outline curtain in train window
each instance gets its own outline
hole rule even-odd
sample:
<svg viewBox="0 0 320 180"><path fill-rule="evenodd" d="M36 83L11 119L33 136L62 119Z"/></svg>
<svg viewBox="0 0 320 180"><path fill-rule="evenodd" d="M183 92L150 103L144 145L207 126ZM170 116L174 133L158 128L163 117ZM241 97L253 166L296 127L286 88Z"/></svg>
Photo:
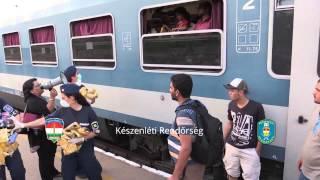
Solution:
<svg viewBox="0 0 320 180"><path fill-rule="evenodd" d="M5 58L5 62L8 64L20 64L22 63L21 48L20 43L19 36L18 32L14 32L12 33L4 34L2 35L3 39L4 50Z"/></svg>
<svg viewBox="0 0 320 180"><path fill-rule="evenodd" d="M141 29L142 65L145 70L173 70L190 71L213 72L215 73L220 72L224 69L222 60L224 48L222 46L224 34L223 27L223 0L214 0L210 1L199 1L147 9L142 10L140 15Z"/></svg>
<svg viewBox="0 0 320 180"><path fill-rule="evenodd" d="M74 64L78 66L83 66L97 68L95 67L108 68L115 68L115 58L113 24L113 20L111 16L104 16L100 17L71 22L71 36L72 55Z"/></svg>
<svg viewBox="0 0 320 180"><path fill-rule="evenodd" d="M56 43L55 36L54 27L52 26L47 26L39 28L33 29L32 28L29 32L30 36L31 50L32 64L37 65L56 65L57 63Z"/></svg>

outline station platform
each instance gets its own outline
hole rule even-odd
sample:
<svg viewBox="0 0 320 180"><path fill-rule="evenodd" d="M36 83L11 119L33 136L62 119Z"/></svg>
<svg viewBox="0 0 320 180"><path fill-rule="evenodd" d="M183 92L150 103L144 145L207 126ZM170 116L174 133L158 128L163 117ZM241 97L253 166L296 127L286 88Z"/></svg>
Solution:
<svg viewBox="0 0 320 180"><path fill-rule="evenodd" d="M143 180L141 179L150 180L166 180L169 174L150 168L128 161L123 158L106 152L100 149L96 148L96 156L102 167L102 176L103 180ZM38 165L38 158L37 153L30 153L28 140L26 135L19 135L18 137L19 149L23 160L24 166L26 170L26 180L41 180ZM58 146L55 159L55 166L60 172L61 168L61 150ZM10 173L6 170L7 180L11 180ZM55 180L62 180L62 178L55 178ZM79 180L86 180L84 179L76 178Z"/></svg>

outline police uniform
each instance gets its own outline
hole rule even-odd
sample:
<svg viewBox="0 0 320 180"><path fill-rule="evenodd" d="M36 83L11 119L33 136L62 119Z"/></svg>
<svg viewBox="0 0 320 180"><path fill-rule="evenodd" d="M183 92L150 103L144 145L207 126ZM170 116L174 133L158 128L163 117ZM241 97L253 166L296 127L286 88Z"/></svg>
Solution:
<svg viewBox="0 0 320 180"><path fill-rule="evenodd" d="M83 168L89 180L102 180L101 174L102 168L100 164L97 160L94 153L94 146L93 139L89 139L86 141L84 141L79 151L71 154L62 156L62 174L64 180L74 180L76 175L77 167L79 164ZM88 129L88 130L97 134L100 133L98 121L97 123L98 118L96 114L90 106L82 106L81 110L77 111L69 107L64 107L59 109L53 113L47 116L46 118L61 118L64 122L64 127L68 126L74 122L79 122L80 126ZM79 93L80 87L74 84L66 84L61 86L61 92L70 94L74 94Z"/></svg>
<svg viewBox="0 0 320 180"><path fill-rule="evenodd" d="M7 156L5 159L5 164L7 167L10 173L11 177L12 180L25 180L25 173L26 173L21 156L21 155L18 149L11 155L13 156ZM8 124L4 122L6 120L2 118L5 113L5 112L13 116L17 115L17 111L8 104L2 99L0 97L0 104L1 122L0 124L3 125ZM4 165L0 167L0 179L2 180L6 180L5 167ZM1 126L2 129L5 126Z"/></svg>

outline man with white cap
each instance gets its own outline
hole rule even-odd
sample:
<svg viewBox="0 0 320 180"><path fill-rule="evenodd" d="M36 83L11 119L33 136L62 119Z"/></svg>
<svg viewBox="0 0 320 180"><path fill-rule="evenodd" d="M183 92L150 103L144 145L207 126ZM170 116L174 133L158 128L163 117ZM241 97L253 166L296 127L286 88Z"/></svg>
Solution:
<svg viewBox="0 0 320 180"><path fill-rule="evenodd" d="M261 143L257 139L257 124L259 120L265 119L264 109L261 104L256 102L252 100L247 97L248 87L244 79L236 78L228 84L224 85L228 92L229 97L231 100L228 107L228 120L224 127L224 138L226 142L226 150L224 160L225 168L228 174L230 180L236 180L240 175L240 166L243 170L242 177L246 180L258 180L260 175L260 171L261 167L259 154L261 149Z"/></svg>

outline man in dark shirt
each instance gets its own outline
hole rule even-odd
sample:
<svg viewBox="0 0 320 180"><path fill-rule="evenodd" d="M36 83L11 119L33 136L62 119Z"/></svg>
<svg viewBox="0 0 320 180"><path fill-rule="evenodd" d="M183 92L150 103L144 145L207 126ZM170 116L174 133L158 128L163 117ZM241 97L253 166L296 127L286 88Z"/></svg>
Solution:
<svg viewBox="0 0 320 180"><path fill-rule="evenodd" d="M228 121L224 128L224 138L226 142L226 150L224 160L226 170L229 176L229 180L236 180L240 175L240 165L244 173L242 175L244 179L249 180L258 180L259 178L261 166L260 163L260 158L259 156L261 148L261 143L257 139L257 124L259 120L265 119L264 109L261 104L247 98L248 87L244 80L236 78L228 84L225 85L225 88L228 89L228 93L231 100L229 104L228 111Z"/></svg>
<svg viewBox="0 0 320 180"><path fill-rule="evenodd" d="M25 170L22 159L21 160L21 155L18 149L11 155L13 156L7 156L5 159L5 164L7 167L10 173L12 180L24 180L25 178ZM7 120L8 116L16 116L18 115L18 111L17 111L12 107L4 100L0 97L0 108L1 126L0 128L7 128L9 123ZM6 179L5 170L5 166L0 166L0 178L1 180ZM10 138L9 136L9 140L10 142Z"/></svg>

